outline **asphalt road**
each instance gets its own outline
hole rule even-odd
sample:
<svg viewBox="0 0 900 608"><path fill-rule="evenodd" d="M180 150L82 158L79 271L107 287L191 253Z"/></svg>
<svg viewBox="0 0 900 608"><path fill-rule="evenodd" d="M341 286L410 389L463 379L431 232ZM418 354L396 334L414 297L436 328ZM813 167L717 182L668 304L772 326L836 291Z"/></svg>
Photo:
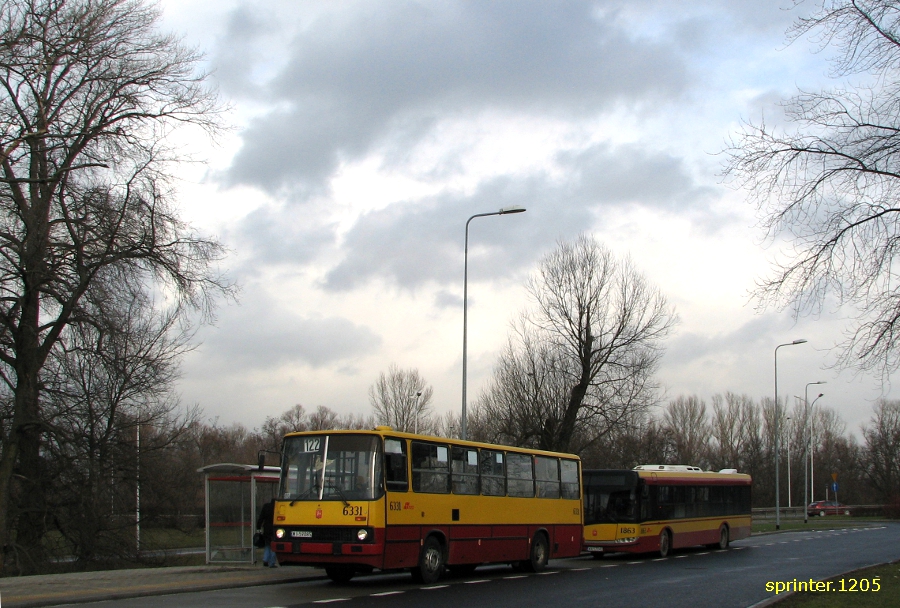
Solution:
<svg viewBox="0 0 900 608"><path fill-rule="evenodd" d="M532 575L515 574L509 567L482 567L469 577L446 577L435 585L413 585L408 574L375 575L357 578L343 586L320 580L289 584L132 599L79 605L112 608L151 608L181 606L229 608L267 608L335 604L349 608L375 607L379 608L487 606L494 608L601 606L607 607L662 606L669 608L750 607L776 595L766 589L767 582L826 579L865 566L900 559L900 524L888 524L876 527L828 531L793 532L758 536L733 543L727 551L700 549L680 550L663 560L653 556L611 555L599 560L587 558L553 561L546 572Z"/></svg>

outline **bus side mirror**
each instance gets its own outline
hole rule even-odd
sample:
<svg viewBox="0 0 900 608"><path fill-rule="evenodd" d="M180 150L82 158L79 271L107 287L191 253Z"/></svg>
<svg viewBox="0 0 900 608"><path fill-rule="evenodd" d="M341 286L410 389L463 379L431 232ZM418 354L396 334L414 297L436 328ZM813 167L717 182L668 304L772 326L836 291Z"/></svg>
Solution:
<svg viewBox="0 0 900 608"><path fill-rule="evenodd" d="M258 454L258 469L260 472L264 471L265 465L265 454L262 450Z"/></svg>

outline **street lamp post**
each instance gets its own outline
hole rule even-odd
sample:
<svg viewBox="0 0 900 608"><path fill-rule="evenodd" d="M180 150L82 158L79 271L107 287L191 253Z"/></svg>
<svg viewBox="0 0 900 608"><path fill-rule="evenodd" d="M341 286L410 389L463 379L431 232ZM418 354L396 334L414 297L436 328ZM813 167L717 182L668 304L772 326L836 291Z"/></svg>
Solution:
<svg viewBox="0 0 900 608"><path fill-rule="evenodd" d="M808 342L804 339L799 339L789 343L781 344L776 347L774 353L774 374L775 404L774 408L775 420L775 483L776 515L776 530L780 530L780 490L779 467L779 452L780 446L779 435L780 431L779 418L778 390L777 383L777 351L783 346L798 345Z"/></svg>
<svg viewBox="0 0 900 608"><path fill-rule="evenodd" d="M804 401L804 412L805 422L804 426L806 437L804 449L805 454L804 465L804 501L803 505L804 511L804 524L808 523L808 515L807 510L810 500L808 493L809 482L810 478L811 456L810 450L811 446L810 411L810 405L808 399L808 386L826 384L824 380L815 382L807 383L805 390ZM823 396L821 392L815 400Z"/></svg>
<svg viewBox="0 0 900 608"><path fill-rule="evenodd" d="M467 221L465 227L464 268L464 305L462 371L462 396L461 423L460 436L464 441L467 437L467 398L466 394L467 380L467 283L468 233L469 223L477 217L481 217L519 213L526 212L525 208L516 206L512 207L503 208L495 212L476 214L471 216Z"/></svg>
<svg viewBox="0 0 900 608"><path fill-rule="evenodd" d="M787 451L787 465L788 501L788 505L789 511L792 507L792 494L791 467L791 429L789 428ZM786 418L787 422L788 421L792 420L791 416Z"/></svg>
<svg viewBox="0 0 900 608"><path fill-rule="evenodd" d="M810 410L811 416L809 428L810 434L809 451L810 449L810 502L815 502L814 493L814 451L813 442L814 420L814 406L816 402L824 394L820 394L810 405Z"/></svg>
<svg viewBox="0 0 900 608"><path fill-rule="evenodd" d="M419 414L418 403L423 391L419 390L415 395L414 410L415 417L414 430L414 434L418 434L418 422Z"/></svg>

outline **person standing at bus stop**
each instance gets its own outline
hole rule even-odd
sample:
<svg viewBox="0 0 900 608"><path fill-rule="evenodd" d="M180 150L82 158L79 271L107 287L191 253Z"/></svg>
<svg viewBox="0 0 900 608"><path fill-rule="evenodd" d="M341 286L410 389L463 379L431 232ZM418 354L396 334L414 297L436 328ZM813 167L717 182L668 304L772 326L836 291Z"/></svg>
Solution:
<svg viewBox="0 0 900 608"><path fill-rule="evenodd" d="M271 547L274 537L274 506L275 500L274 499L264 504L261 510L257 523L257 529L261 530L265 544L264 548L263 563L265 567L278 567L277 558Z"/></svg>

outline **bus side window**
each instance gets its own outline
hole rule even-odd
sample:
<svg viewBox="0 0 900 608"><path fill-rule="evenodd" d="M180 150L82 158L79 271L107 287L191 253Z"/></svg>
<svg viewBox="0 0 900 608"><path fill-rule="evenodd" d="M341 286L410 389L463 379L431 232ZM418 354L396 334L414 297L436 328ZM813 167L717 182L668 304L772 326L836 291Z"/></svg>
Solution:
<svg viewBox="0 0 900 608"><path fill-rule="evenodd" d="M423 442L413 441L411 445L412 454L413 486L414 492L437 493L450 493L450 462L448 446Z"/></svg>
<svg viewBox="0 0 900 608"><path fill-rule="evenodd" d="M579 499L579 486L578 465L577 461L563 459L560 461L562 497L566 499Z"/></svg>
<svg viewBox="0 0 900 608"><path fill-rule="evenodd" d="M673 496L674 511L671 517L677 519L682 519L686 517L686 495L689 488L681 486L671 486L670 490Z"/></svg>
<svg viewBox="0 0 900 608"><path fill-rule="evenodd" d="M504 453L500 451L485 450L481 449L479 455L479 466L481 477L481 491L482 495L493 496L505 496L506 494L504 459Z"/></svg>
<svg viewBox="0 0 900 608"><path fill-rule="evenodd" d="M478 452L475 448L452 447L451 454L452 461L451 464L452 492L456 494L466 494L473 495L479 493L478 474Z"/></svg>
<svg viewBox="0 0 900 608"><path fill-rule="evenodd" d="M650 504L650 487L642 481L639 481L640 495L640 510L639 521L644 521L652 519Z"/></svg>
<svg viewBox="0 0 900 608"><path fill-rule="evenodd" d="M560 498L559 468L559 462L558 458L534 456L534 465L536 482L537 496L541 498Z"/></svg>
<svg viewBox="0 0 900 608"><path fill-rule="evenodd" d="M509 496L524 497L534 497L535 493L534 488L534 477L532 463L532 458L526 454L520 454L507 452L507 491Z"/></svg>
<svg viewBox="0 0 900 608"><path fill-rule="evenodd" d="M655 486L656 492L656 514L655 519L672 519L675 511L674 498L674 487L666 486Z"/></svg>
<svg viewBox="0 0 900 608"><path fill-rule="evenodd" d="M404 492L408 491L407 455L406 440L391 438L385 438L384 444L385 462L385 473L386 487L388 491L400 492Z"/></svg>

